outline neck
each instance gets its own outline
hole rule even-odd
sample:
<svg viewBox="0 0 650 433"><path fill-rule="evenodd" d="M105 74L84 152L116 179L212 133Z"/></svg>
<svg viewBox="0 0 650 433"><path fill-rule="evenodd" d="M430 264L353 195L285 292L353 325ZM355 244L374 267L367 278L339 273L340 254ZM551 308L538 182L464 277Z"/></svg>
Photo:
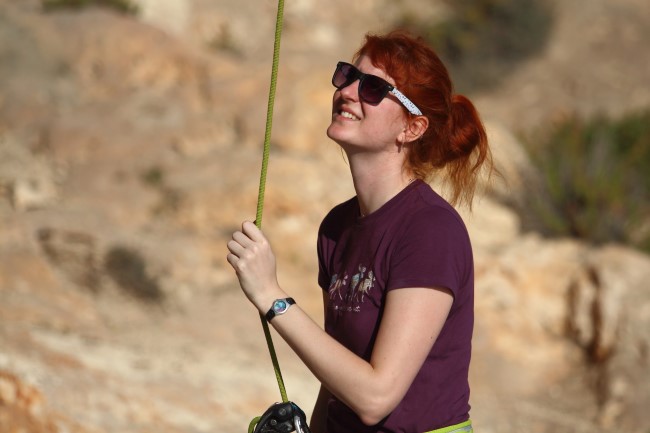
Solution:
<svg viewBox="0 0 650 433"><path fill-rule="evenodd" d="M403 158L365 158L349 155L350 167L354 185L362 216L365 216L377 210L411 183L415 180L414 176L410 173L403 170L402 162Z"/></svg>

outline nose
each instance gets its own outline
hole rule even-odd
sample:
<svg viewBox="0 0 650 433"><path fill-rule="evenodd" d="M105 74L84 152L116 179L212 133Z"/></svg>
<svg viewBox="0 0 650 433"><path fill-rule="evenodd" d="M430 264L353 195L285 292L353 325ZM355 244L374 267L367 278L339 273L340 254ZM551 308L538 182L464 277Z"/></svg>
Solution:
<svg viewBox="0 0 650 433"><path fill-rule="evenodd" d="M347 86L339 90L342 97L347 100L357 101L359 92L358 91L358 87L360 82L359 78Z"/></svg>

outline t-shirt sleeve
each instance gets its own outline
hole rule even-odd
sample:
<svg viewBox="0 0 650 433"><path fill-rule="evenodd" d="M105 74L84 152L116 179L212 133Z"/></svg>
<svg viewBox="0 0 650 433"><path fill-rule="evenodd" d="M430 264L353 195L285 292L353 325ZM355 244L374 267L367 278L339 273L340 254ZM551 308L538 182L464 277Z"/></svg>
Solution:
<svg viewBox="0 0 650 433"><path fill-rule="evenodd" d="M387 284L387 290L412 287L443 287L449 289L456 298L459 290L470 275L473 266L471 248L468 233L461 219L446 209L435 207L421 211L414 215L404 225L404 231L396 242L389 265L389 276Z"/></svg>

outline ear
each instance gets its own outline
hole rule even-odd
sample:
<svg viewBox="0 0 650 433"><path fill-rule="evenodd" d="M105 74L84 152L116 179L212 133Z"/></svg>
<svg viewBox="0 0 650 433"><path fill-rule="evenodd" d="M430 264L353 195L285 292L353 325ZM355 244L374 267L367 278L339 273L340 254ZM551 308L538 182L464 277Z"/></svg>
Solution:
<svg viewBox="0 0 650 433"><path fill-rule="evenodd" d="M404 129L398 138L398 141L405 144L411 142L418 140L426 131L429 125L429 119L425 116L418 116L413 119L408 119Z"/></svg>

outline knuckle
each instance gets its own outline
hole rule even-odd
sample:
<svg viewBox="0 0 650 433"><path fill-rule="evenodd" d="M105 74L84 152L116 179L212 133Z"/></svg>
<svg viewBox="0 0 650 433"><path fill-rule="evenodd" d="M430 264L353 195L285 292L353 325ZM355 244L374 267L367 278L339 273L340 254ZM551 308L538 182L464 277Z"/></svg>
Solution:
<svg viewBox="0 0 650 433"><path fill-rule="evenodd" d="M241 272L245 272L247 268L247 264L243 261L241 260L237 262L235 266L237 271L241 273Z"/></svg>

